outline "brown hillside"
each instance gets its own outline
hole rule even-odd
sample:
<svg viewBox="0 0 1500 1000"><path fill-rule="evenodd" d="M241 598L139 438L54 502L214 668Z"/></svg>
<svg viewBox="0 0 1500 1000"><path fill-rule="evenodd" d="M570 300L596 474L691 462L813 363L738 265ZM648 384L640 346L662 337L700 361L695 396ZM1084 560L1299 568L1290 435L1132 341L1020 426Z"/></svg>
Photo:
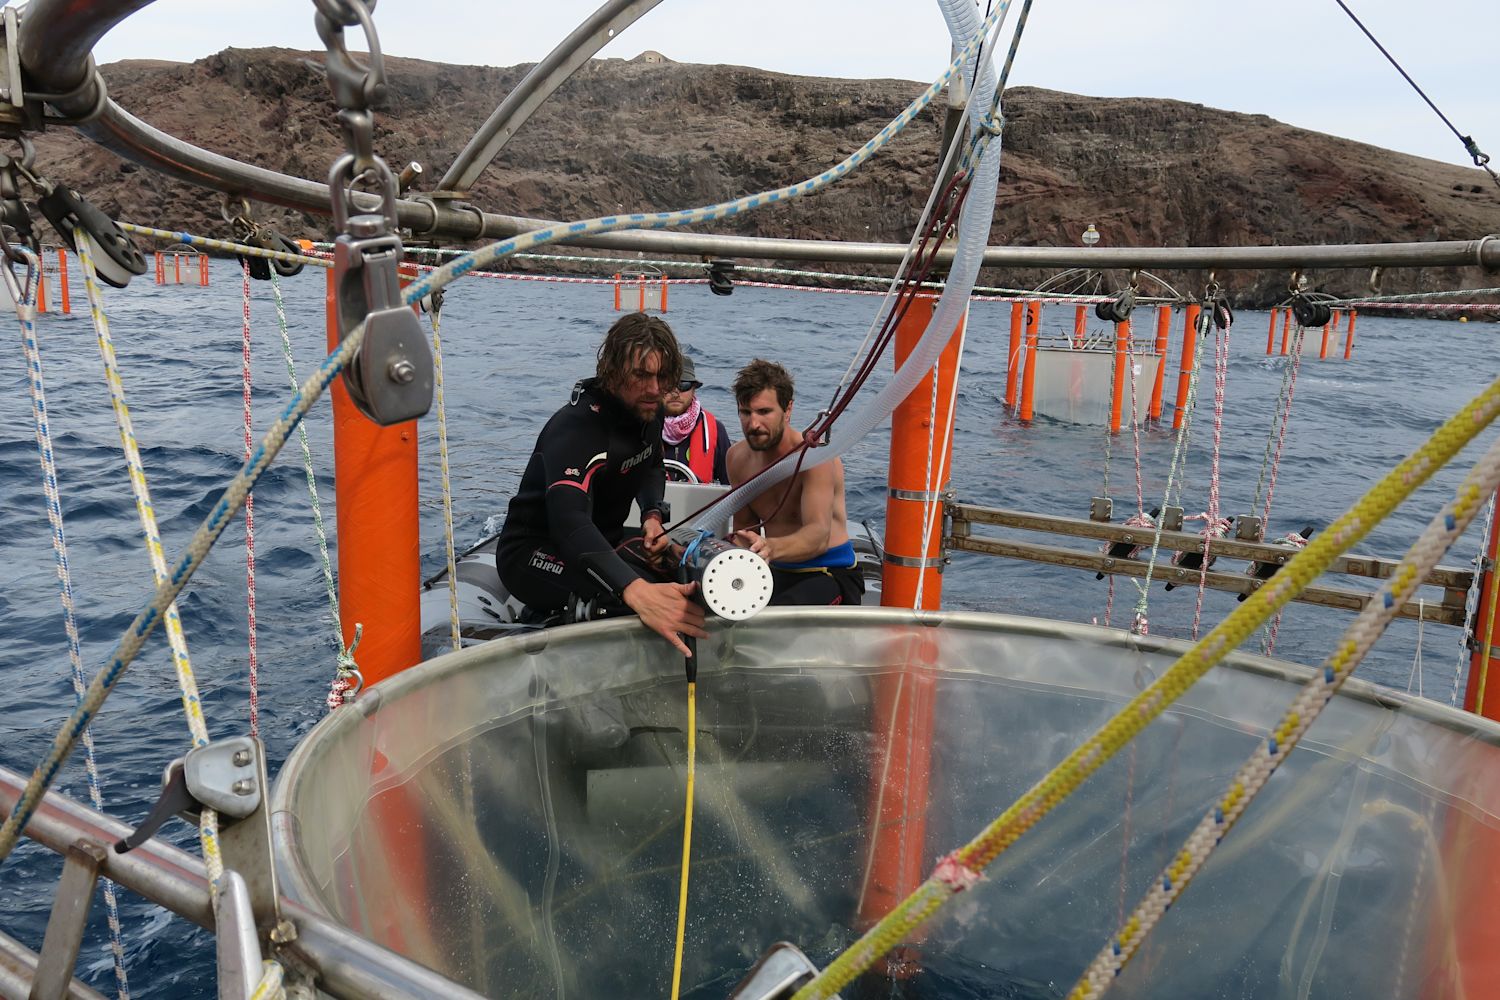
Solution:
<svg viewBox="0 0 1500 1000"><path fill-rule="evenodd" d="M1500 193L1482 173L1288 126L1266 118L1157 99L1101 99L1019 87L1006 93L1006 152L992 243L1073 245L1088 222L1098 225L1107 245L1293 244L1474 238L1500 229ZM705 204L809 176L845 156L896 115L922 85L892 80L849 81L787 76L738 67L610 59L593 61L542 108L480 180L470 200L487 210L557 219ZM229 50L190 65L132 60L103 67L113 97L135 116L195 144L275 170L320 179L342 147L320 55L279 49ZM884 153L828 193L727 221L714 231L810 238L905 241L931 181L940 127L931 109ZM391 99L378 116L377 150L394 166L416 159L433 182L528 66L500 69L387 59ZM135 168L64 129L53 129L38 142L38 165L121 219L224 236L217 194ZM1387 277L1386 291L1485 283L1479 274L1408 272ZM328 221L262 206L259 215L297 235L326 236ZM1243 301L1264 300L1285 285L1285 273L1233 278ZM1315 275L1346 291L1360 290L1368 275ZM985 274L985 281L1031 285L1041 274Z"/></svg>

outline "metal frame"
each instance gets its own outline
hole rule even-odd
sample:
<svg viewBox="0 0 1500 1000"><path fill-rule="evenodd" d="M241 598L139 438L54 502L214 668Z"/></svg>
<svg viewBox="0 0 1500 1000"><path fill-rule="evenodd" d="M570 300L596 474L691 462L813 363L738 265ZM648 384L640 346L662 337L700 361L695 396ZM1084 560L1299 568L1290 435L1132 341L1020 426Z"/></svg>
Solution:
<svg viewBox="0 0 1500 1000"><path fill-rule="evenodd" d="M460 1000L481 1000L481 995L374 943L295 902L281 898L282 913L295 927L295 936L281 947L284 954L316 973L318 989L333 996L385 1000L423 1000L438 996ZM106 850L99 873L207 929L215 927L206 872L200 859L154 838L124 855ZM81 840L110 845L129 833L130 827L56 793L48 793L24 834L59 854ZM0 811L11 812L27 782L25 776L0 766Z"/></svg>
<svg viewBox="0 0 1500 1000"><path fill-rule="evenodd" d="M1452 266L1500 269L1500 240L1483 238L1442 242L1329 246L1108 248L1094 247L991 247L984 253L984 266L1004 268L1181 269L1294 269ZM327 185L252 166L192 145L145 124L109 100L99 118L78 126L82 134L126 159L190 183L315 214L332 212ZM131 13L146 6L150 0L33 0L21 25L21 63L28 78L45 89L65 93L79 87L89 73L88 53L96 41ZM561 241L570 246L683 255L895 265L903 259L906 245L763 238L631 230ZM561 224L557 221L502 215L422 198L397 201L398 223L425 238L458 240L496 239ZM502 104L491 118L497 130L519 121L544 99L543 87L561 82L551 71L537 80L529 98ZM97 98L93 87L83 87L76 96L53 104L63 114L86 114ZM585 48L574 33L548 59L557 58L557 73ZM614 11L623 19L635 6L617 2L602 7L595 17Z"/></svg>
<svg viewBox="0 0 1500 1000"><path fill-rule="evenodd" d="M972 525L987 524L1029 531L1150 547L1156 535L1155 529L1112 524L1090 519L1064 517L954 503L947 508L952 520L952 533L946 543L954 550L1006 557L1103 573L1145 578L1149 567L1141 560L1111 557L1105 553L973 535ZM1451 567L1435 567L1422 584L1445 588L1441 602L1405 602L1396 616L1461 627L1465 621L1465 599L1473 577L1472 571ZM1163 530L1159 548L1164 552L1151 575L1154 579L1179 585L1197 585L1201 571L1173 566L1168 559L1173 552L1203 552L1205 539L1198 533ZM1283 565L1296 551L1280 545L1215 538L1210 551L1223 558ZM1294 601L1353 611L1361 611L1374 594L1324 586L1309 586ZM1342 556L1335 559L1327 572L1374 579L1390 579L1398 562L1376 557ZM1210 571L1202 575L1204 584L1213 589L1249 595L1267 582L1239 572Z"/></svg>

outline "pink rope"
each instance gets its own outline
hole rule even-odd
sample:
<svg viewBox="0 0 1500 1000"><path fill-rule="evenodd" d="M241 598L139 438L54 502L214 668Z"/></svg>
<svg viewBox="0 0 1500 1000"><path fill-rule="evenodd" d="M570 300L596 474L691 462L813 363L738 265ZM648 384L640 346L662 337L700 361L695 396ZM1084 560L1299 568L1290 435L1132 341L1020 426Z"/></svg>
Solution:
<svg viewBox="0 0 1500 1000"><path fill-rule="evenodd" d="M245 496L247 589L250 736L258 736L258 674L253 502L253 493ZM248 462L253 450L250 299L250 265L248 259L242 258L243 274L242 376L245 457Z"/></svg>
<svg viewBox="0 0 1500 1000"><path fill-rule="evenodd" d="M1220 474L1221 440L1229 351L1229 327L1220 330L1215 323L1215 356L1213 441L1208 509L1205 518L1203 557L1200 567L1200 576L1191 636L1196 640L1199 635L1203 602L1206 589L1206 576L1211 560L1209 551L1212 538L1227 534L1230 522L1220 517Z"/></svg>
<svg viewBox="0 0 1500 1000"><path fill-rule="evenodd" d="M1269 517L1276 480L1291 412L1297 376L1299 370L1305 331L1300 325L1293 340L1293 351L1287 396L1281 418L1273 461L1270 471L1266 497L1262 515L1262 533L1269 532Z"/></svg>
<svg viewBox="0 0 1500 1000"><path fill-rule="evenodd" d="M941 858L934 870L932 877L946 886L955 894L971 888L981 881L982 873L967 866L959 856L959 852L955 851Z"/></svg>

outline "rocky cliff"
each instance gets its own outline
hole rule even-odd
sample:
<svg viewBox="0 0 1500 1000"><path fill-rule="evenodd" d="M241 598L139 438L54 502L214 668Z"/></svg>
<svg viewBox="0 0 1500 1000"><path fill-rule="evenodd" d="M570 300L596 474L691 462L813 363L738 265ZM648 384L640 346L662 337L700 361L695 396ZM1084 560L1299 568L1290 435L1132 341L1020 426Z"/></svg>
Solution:
<svg viewBox="0 0 1500 1000"><path fill-rule="evenodd" d="M1106 246L1334 243L1474 238L1500 229L1500 193L1483 173L1287 126L1268 118L1155 99L1100 99L1019 87L1006 93L1005 157L992 243L1074 246L1087 223L1096 224ZM641 60L594 60L538 112L482 177L469 200L491 211L560 219L703 204L807 177L846 156L899 112L922 85L892 80L851 81L789 76L738 67ZM191 64L133 61L103 67L113 97L139 118L196 145L278 171L321 180L342 146L320 53L231 49ZM825 194L726 221L714 232L905 242L932 179L942 113L932 109L875 160ZM416 160L434 181L526 69L455 66L394 58L386 60L391 98L378 116L377 151L394 165ZM217 194L140 170L63 129L51 129L38 142L38 165L120 219L214 235L226 235ZM1386 291L1485 283L1478 273L1392 272ZM261 206L257 214L296 235L327 236L328 220ZM1234 275L1241 301L1264 301L1285 286L1287 274ZM1315 275L1333 289L1360 291L1369 275ZM985 282L1031 286L1044 274L985 273ZM1203 276L1178 275L1191 288Z"/></svg>

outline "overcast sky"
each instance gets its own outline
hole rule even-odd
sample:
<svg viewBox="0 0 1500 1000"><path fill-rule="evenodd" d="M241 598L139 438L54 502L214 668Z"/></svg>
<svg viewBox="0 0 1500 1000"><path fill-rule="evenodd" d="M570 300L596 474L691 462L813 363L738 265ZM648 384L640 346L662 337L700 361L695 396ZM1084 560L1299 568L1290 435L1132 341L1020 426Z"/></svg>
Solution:
<svg viewBox="0 0 1500 1000"><path fill-rule="evenodd" d="M1470 164L1459 142L1331 0L1036 0L1010 82L1092 95L1168 97L1272 117L1293 124L1453 163ZM665 0L600 53L625 59L652 48L677 61L747 65L786 73L854 78L885 77L930 82L947 62L949 42L935 3L925 0ZM1500 163L1500 102L1494 94L1500 57L1500 2L1493 0L1345 0L1452 121ZM602 0L381 0L374 14L382 45L388 54L456 63L504 66L537 61ZM101 64L127 57L191 61L230 46L319 48L311 0L157 0L106 35L94 51Z"/></svg>

